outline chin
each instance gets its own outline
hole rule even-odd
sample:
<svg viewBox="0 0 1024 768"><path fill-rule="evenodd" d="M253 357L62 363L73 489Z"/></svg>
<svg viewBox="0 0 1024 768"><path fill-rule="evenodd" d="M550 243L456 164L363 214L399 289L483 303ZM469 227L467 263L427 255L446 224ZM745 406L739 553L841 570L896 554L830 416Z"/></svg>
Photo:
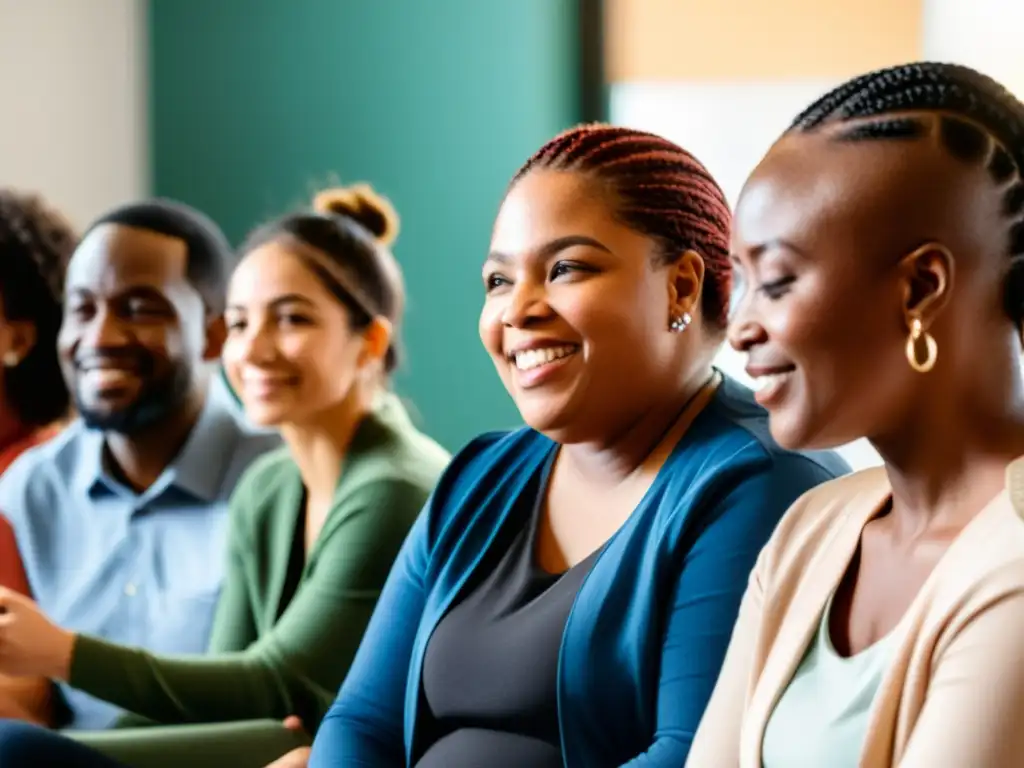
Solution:
<svg viewBox="0 0 1024 768"><path fill-rule="evenodd" d="M800 451L816 451L833 449L857 440L860 436L847 437L831 434L826 427L818 425L816 429L814 424L807 422L787 421L770 416L769 428L773 438L779 446L787 450Z"/></svg>
<svg viewBox="0 0 1024 768"><path fill-rule="evenodd" d="M769 428L772 437L779 446L788 450L808 450L813 448L814 432L804 420L780 414L769 413Z"/></svg>
<svg viewBox="0 0 1024 768"><path fill-rule="evenodd" d="M262 403L257 405L250 405L243 402L243 406L246 418L253 424L260 427L277 427L291 420L291 416L290 409L281 408L267 405Z"/></svg>
<svg viewBox="0 0 1024 768"><path fill-rule="evenodd" d="M539 404L523 405L517 402L517 406L521 417L528 427L557 441L562 442L557 436L571 428L572 420L563 408L553 403L545 407Z"/></svg>

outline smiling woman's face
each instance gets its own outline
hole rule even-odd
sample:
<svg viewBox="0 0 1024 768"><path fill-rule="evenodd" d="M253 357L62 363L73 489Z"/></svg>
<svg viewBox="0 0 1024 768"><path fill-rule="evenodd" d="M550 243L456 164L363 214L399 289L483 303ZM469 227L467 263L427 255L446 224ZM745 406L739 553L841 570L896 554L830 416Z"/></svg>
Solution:
<svg viewBox="0 0 1024 768"><path fill-rule="evenodd" d="M361 365L365 365L363 334L351 329L349 313L305 263L280 242L272 241L249 252L237 267L230 281L226 315L228 334L223 351L223 363L231 385L239 395L250 420L262 426L279 426L286 423L318 423L326 411L336 407L350 396Z"/></svg>
<svg viewBox="0 0 1024 768"><path fill-rule="evenodd" d="M758 398L769 411L772 434L783 445L794 448L829 447L864 437L876 439L898 433L927 398L966 392L986 345L1012 329L1002 310L1001 293L1006 263L1005 238L1000 228L1000 198L983 165L971 166L953 157L930 137L914 141L835 141L827 127L815 133L793 133L778 141L749 179L735 211L732 249L740 290L728 334L734 348L749 353L748 373L762 380ZM937 296L944 309L928 315L929 331L939 343L938 364L926 376L912 370L904 353L911 319ZM952 261L939 263L941 254L952 255Z"/></svg>
<svg viewBox="0 0 1024 768"><path fill-rule="evenodd" d="M529 425L564 443L599 435L651 406L652 400L665 392L667 376L679 379L672 362L678 357L679 335L668 332L672 267L659 266L654 241L619 223L598 187L589 178L571 172L539 170L527 174L512 187L497 217L488 258L482 271L486 297L479 323L480 337L503 383Z"/></svg>

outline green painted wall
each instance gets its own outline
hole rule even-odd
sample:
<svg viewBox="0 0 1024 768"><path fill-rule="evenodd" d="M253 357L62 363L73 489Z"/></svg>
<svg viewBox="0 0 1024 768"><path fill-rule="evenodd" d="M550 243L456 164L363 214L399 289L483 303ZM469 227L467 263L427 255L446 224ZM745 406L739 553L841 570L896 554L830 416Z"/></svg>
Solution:
<svg viewBox="0 0 1024 768"><path fill-rule="evenodd" d="M480 269L488 244L490 228L507 180L523 160L549 136L579 121L578 0L149 0L153 191L191 203L213 216L236 243L257 222L307 202L312 191L333 181L369 181L394 201L404 224L395 252L404 268L410 295L405 331L407 366L397 380L398 390L412 401L428 431L453 450L480 431L516 425L518 418L477 338L476 323L482 299Z"/></svg>

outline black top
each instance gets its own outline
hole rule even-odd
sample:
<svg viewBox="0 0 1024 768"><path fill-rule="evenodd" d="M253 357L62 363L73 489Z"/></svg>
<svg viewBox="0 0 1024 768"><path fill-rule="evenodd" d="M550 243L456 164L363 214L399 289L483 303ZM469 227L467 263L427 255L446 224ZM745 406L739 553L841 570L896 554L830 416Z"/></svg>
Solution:
<svg viewBox="0 0 1024 768"><path fill-rule="evenodd" d="M439 621L428 643L423 664L423 696L430 722L417 768L563 768L557 707L557 674L562 635L578 589L596 557L596 552L563 574L549 574L536 565L534 557L536 534L542 511L547 471L543 473L525 523L508 532L493 546L479 569L484 578Z"/></svg>
<svg viewBox="0 0 1024 768"><path fill-rule="evenodd" d="M305 494L300 509L299 518L296 524L292 542L291 550L279 604L278 613L279 617L292 602L301 583L306 561L306 550L305 541L307 520Z"/></svg>

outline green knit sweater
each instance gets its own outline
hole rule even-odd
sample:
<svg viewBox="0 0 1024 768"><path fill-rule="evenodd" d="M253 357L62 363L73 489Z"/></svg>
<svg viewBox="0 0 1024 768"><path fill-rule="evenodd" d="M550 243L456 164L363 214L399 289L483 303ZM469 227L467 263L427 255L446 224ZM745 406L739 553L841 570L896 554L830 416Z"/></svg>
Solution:
<svg viewBox="0 0 1024 768"><path fill-rule="evenodd" d="M208 655L165 657L82 634L75 643L69 684L144 718L161 723L192 723L300 716L311 733L317 727L343 681L392 564L407 533L450 457L441 447L415 429L397 398L388 394L359 427L348 452L330 513L302 568L301 579L288 606L281 605L304 495L303 480L285 448L258 459L240 481L230 503L229 563L213 627Z"/></svg>

